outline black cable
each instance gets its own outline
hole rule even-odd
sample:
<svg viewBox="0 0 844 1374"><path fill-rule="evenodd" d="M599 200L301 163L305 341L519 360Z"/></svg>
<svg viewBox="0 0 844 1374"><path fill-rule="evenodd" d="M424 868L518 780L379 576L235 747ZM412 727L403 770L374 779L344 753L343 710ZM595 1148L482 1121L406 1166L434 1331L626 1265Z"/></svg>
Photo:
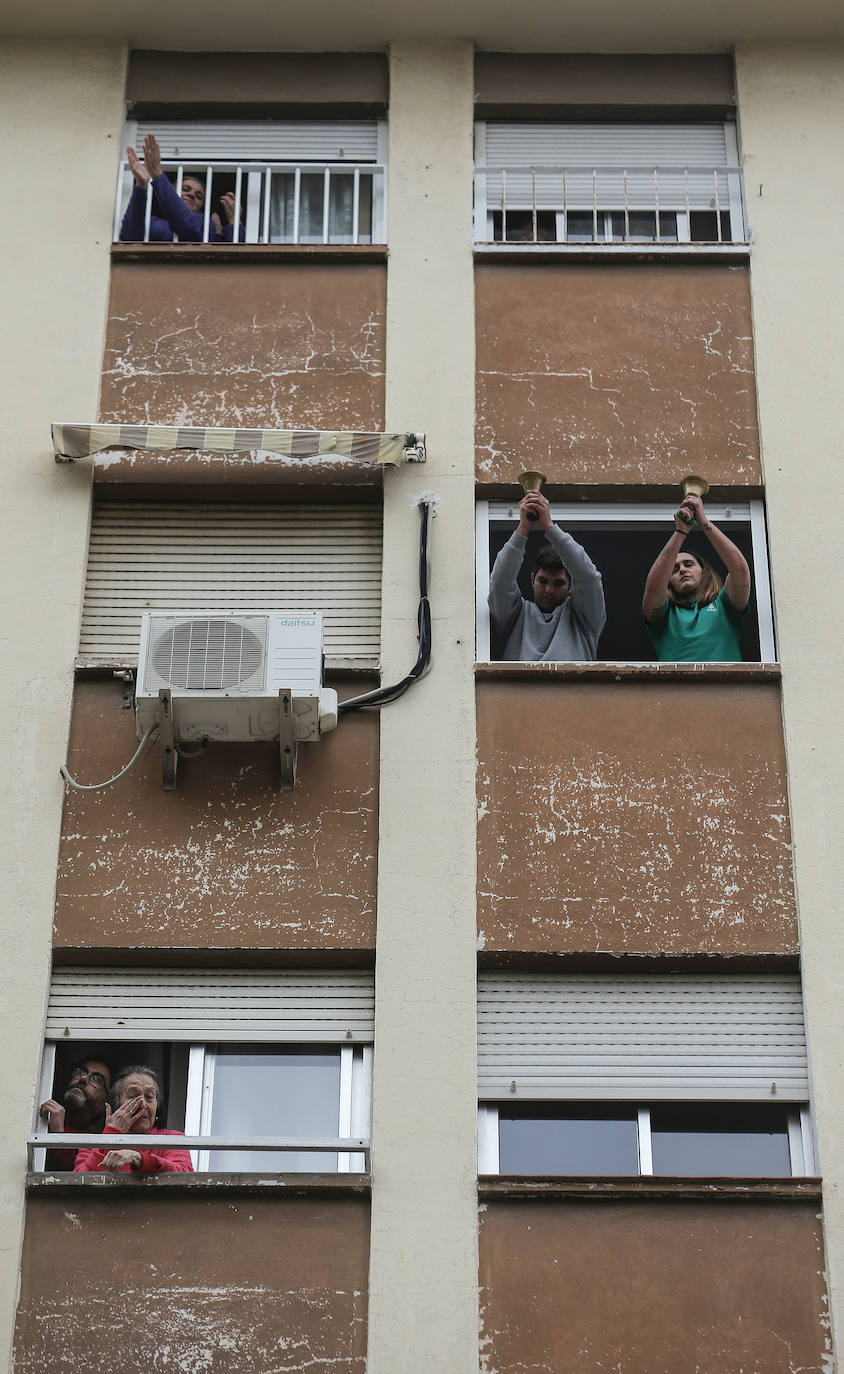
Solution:
<svg viewBox="0 0 844 1374"><path fill-rule="evenodd" d="M419 555L419 584L420 598L417 610L417 628L419 647L416 662L403 679L390 686L381 687L358 697L338 703L338 716L360 709L388 704L398 699L423 675L430 663L432 648L431 611L428 596L428 539L430 506L428 502L420 502L419 507L421 518Z"/></svg>

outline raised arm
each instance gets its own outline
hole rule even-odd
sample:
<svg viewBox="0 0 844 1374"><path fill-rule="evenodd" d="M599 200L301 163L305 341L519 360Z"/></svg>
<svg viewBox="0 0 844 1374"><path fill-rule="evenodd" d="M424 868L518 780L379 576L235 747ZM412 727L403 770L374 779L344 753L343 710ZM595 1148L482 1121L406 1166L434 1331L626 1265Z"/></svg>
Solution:
<svg viewBox="0 0 844 1374"><path fill-rule="evenodd" d="M689 524L678 511L674 516L674 529L667 543L657 556L648 574L643 595L642 609L645 620L650 623L656 622L663 615L669 583L677 557L689 530Z"/></svg>
<svg viewBox="0 0 844 1374"><path fill-rule="evenodd" d="M204 232L204 212L190 210L178 193L162 169L160 148L154 134L146 134L144 142L144 160L147 171L151 178L159 211L171 229L182 241L202 242ZM209 225L209 239L216 239L216 230Z"/></svg>
<svg viewBox="0 0 844 1374"><path fill-rule="evenodd" d="M507 635L521 608L523 599L517 581L524 558L528 535L538 524L528 518L528 510L537 509L533 497L539 496L540 502L545 500L537 493L529 493L520 504L520 518L517 528L499 552L490 574L488 603L495 630L501 634Z"/></svg>
<svg viewBox="0 0 844 1374"><path fill-rule="evenodd" d="M144 234L147 187L151 179L149 173L132 146L126 149L129 167L134 179L134 185L120 229L120 242L143 242Z"/></svg>
<svg viewBox="0 0 844 1374"><path fill-rule="evenodd" d="M606 622L606 608L601 574L583 547L566 531L552 522L546 532L549 544L559 555L571 578L570 602L580 621L585 622L596 635L600 634Z"/></svg>
<svg viewBox="0 0 844 1374"><path fill-rule="evenodd" d="M736 611L743 612L748 605L751 587L751 576L749 567L742 553L729 537L710 521L705 511L702 500L696 496L690 495L683 501L683 506L690 509L697 524L721 559L727 569L727 575L724 586L726 594Z"/></svg>

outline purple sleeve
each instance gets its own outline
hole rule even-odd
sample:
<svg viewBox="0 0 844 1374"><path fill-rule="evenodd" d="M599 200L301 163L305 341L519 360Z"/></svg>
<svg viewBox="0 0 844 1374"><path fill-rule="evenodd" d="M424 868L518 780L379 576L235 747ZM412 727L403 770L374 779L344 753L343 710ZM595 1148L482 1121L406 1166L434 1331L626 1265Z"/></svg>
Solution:
<svg viewBox="0 0 844 1374"><path fill-rule="evenodd" d="M172 230L182 241L203 242L204 214L189 210L163 171L152 180L158 208ZM218 241L213 223L209 221L209 242Z"/></svg>
<svg viewBox="0 0 844 1374"><path fill-rule="evenodd" d="M234 225L225 225L222 231L222 241L230 243L234 242ZM237 242L245 242L245 228L242 223L238 228Z"/></svg>
<svg viewBox="0 0 844 1374"><path fill-rule="evenodd" d="M121 226L119 237L121 242L141 242L144 238L144 232L146 193L138 185L134 185Z"/></svg>

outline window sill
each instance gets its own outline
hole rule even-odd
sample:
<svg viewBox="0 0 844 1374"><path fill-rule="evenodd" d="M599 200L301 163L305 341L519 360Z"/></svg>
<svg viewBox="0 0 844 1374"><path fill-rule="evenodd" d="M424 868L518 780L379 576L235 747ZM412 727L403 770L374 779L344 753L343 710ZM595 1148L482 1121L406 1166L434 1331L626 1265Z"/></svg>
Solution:
<svg viewBox="0 0 844 1374"><path fill-rule="evenodd" d="M722 1178L630 1177L562 1178L537 1177L533 1178L480 1175L478 1183L479 1198L517 1197L534 1199L544 1197L603 1199L660 1198L675 1198L680 1199L725 1198L748 1201L757 1199L790 1201L808 1199L815 1200L822 1196L821 1178L791 1178L761 1179Z"/></svg>
<svg viewBox="0 0 844 1374"><path fill-rule="evenodd" d="M164 260L195 261L246 261L253 262L289 260L387 261L387 245L343 244L221 244L177 243L115 243L111 245L111 261L160 261Z"/></svg>
<svg viewBox="0 0 844 1374"><path fill-rule="evenodd" d="M83 1188L108 1189L144 1189L210 1192L219 1191L249 1193L283 1192L291 1195L314 1194L369 1194L371 1190L371 1176L361 1174L338 1175L239 1173L189 1173L146 1175L131 1173L110 1174L103 1172L92 1173L28 1172L26 1176L26 1189L29 1193L45 1191L73 1191Z"/></svg>
<svg viewBox="0 0 844 1374"><path fill-rule="evenodd" d="M702 261L744 261L750 257L750 244L717 244L689 243L637 244L611 243L599 244L507 243L474 244L475 259L505 259L509 261L561 261L572 258L590 261L613 259L665 261L675 259Z"/></svg>
<svg viewBox="0 0 844 1374"><path fill-rule="evenodd" d="M586 679L605 681L679 680L736 681L780 681L782 669L778 663L745 663L577 662L520 662L498 661L489 663L475 663L475 679L505 679L556 676L578 681Z"/></svg>

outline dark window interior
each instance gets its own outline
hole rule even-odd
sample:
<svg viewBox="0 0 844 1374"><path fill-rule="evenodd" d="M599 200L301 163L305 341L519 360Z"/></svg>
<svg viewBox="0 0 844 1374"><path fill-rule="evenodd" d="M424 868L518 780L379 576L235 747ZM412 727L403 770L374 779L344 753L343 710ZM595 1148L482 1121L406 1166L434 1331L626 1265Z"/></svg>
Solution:
<svg viewBox="0 0 844 1374"><path fill-rule="evenodd" d="M638 1174L638 1141L637 1114L635 1107L577 1106L568 1107L557 1104L536 1104L522 1108L511 1108L502 1104L499 1113L499 1173L507 1175L632 1175Z"/></svg>
<svg viewBox="0 0 844 1374"><path fill-rule="evenodd" d="M179 1044L170 1045L162 1042L77 1042L57 1044L53 1094L59 1102L68 1081L70 1069L80 1060L88 1058L101 1059L111 1067L113 1080L123 1067L134 1064L147 1065L157 1073L162 1086L163 1101L159 1105L158 1125L174 1129L184 1129L187 1079L187 1046Z"/></svg>
<svg viewBox="0 0 844 1374"><path fill-rule="evenodd" d="M651 1108L652 1156L654 1175L760 1177L788 1177L791 1173L786 1107L763 1104L684 1104L656 1105Z"/></svg>
<svg viewBox="0 0 844 1374"><path fill-rule="evenodd" d="M654 559L671 533L665 525L649 528L643 525L598 527L598 521L587 526L571 526L569 531L582 546L602 573L607 611L607 624L599 642L597 659L605 661L654 661L656 657L641 614L641 598L647 574ZM745 661L760 661L760 651L755 588L745 617L741 652ZM523 596L531 598L530 571L544 537L538 532L529 536L519 583ZM707 559L723 579L726 570L702 534L693 531L683 546ZM490 567L515 528L515 522L496 522L490 526ZM752 567L751 527L730 524L729 533ZM491 659L499 658L503 646L492 637Z"/></svg>

